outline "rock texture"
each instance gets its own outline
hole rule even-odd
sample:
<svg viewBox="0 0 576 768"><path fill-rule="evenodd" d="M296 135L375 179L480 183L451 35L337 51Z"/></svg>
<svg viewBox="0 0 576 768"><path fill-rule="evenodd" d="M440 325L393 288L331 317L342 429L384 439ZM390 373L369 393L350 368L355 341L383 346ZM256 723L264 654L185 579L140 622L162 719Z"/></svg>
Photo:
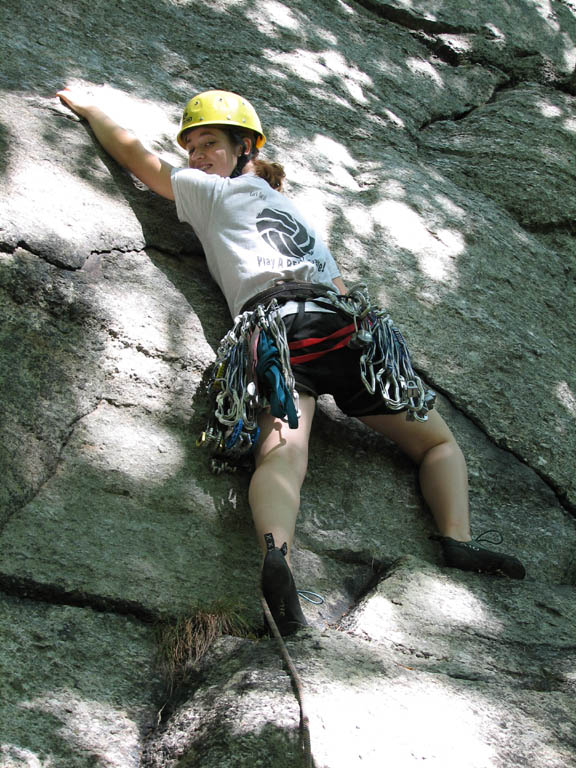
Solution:
<svg viewBox="0 0 576 768"><path fill-rule="evenodd" d="M259 637L258 568L243 475L213 476L195 440L205 421L201 376L229 322L224 301L211 281L192 231L178 222L172 205L144 189L104 154L87 128L58 103L54 92L69 81L91 86L104 107L174 165L186 162L173 140L182 106L193 92L214 86L244 92L257 106L269 138L266 156L285 163L289 193L323 231L349 284L362 279L403 328L419 370L441 394L439 405L469 460L474 532L496 527L527 566L528 578L520 584L444 570L412 466L389 444L340 414L328 398L318 408L294 560L298 583L325 596L322 606L304 606L312 627L288 643L304 684L316 768L431 764L440 768L566 767L574 763L575 485L574 472L576 404L575 294L576 6L568 0L462 3L449 0L264 1L235 0L49 1L5 0L0 11L4 39L0 110L0 431L0 625L1 629L0 766L4 768L246 767L303 765L298 730L300 712L274 643ZM224 596L253 634L218 640L202 662L189 661L178 687L167 691L157 659L157 627L183 616L213 613Z"/></svg>
<svg viewBox="0 0 576 768"><path fill-rule="evenodd" d="M347 616L337 631L307 632L288 643L304 683L316 765L337 768L363 764L410 766L424 761L442 767L507 765L568 766L573 760L574 727L573 718L574 665L573 596L571 588L487 581L479 582L476 576L447 573L409 555L397 562L387 575ZM293 740L298 718L290 702L287 680L277 668L275 680L269 678L274 665L266 646L255 653L247 641L226 639L217 645L202 665L203 685L149 744L151 766L205 765L211 767L278 764L285 767L301 765ZM254 734L265 734L269 751L261 755ZM197 762L178 761L182 756L192 754ZM273 749L280 741L283 753Z"/></svg>

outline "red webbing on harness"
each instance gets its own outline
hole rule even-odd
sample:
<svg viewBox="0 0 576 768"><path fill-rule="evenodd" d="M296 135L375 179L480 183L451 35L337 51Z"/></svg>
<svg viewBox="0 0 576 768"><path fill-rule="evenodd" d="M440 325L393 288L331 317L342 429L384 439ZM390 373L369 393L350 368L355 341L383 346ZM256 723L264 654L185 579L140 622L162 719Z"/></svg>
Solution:
<svg viewBox="0 0 576 768"><path fill-rule="evenodd" d="M290 351L308 348L334 340L337 342L318 351L297 355L291 355L290 360L291 364L301 364L322 357L330 352L346 346L355 331L355 325L352 323L324 337L313 337L288 343Z"/></svg>

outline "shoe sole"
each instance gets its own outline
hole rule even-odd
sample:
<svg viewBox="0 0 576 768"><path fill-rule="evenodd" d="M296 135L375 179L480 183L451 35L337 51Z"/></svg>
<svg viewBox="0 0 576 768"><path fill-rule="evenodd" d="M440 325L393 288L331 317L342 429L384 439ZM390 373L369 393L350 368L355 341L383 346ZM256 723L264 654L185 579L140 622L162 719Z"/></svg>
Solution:
<svg viewBox="0 0 576 768"><path fill-rule="evenodd" d="M262 572L262 591L274 620L282 636L295 633L300 628L308 625L301 610L292 574L283 554L279 549L267 552Z"/></svg>

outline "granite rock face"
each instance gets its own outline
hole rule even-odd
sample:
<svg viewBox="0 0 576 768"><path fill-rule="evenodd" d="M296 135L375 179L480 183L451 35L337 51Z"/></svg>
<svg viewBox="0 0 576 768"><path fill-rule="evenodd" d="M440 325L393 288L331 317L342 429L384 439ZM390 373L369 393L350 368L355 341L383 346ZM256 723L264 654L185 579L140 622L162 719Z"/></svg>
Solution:
<svg viewBox="0 0 576 768"><path fill-rule="evenodd" d="M161 691L159 676L152 663L155 651L154 634L148 626L128 617L76 607L2 597L0 612L2 631L2 661L1 665L2 719L0 762L2 766L51 766L107 765L135 767L140 764L141 742L154 728L156 717L154 703Z"/></svg>
<svg viewBox="0 0 576 768"><path fill-rule="evenodd" d="M573 594L571 588L477 579L476 575L447 573L409 555L400 559L334 630L306 631L288 644L304 686L315 764L320 768L344 768L351 765L412 765L424 760L439 766L490 766L494 765L569 766L573 760L574 732L573 716L574 672ZM218 644L200 666L201 686L149 743L146 763L157 768L185 765L232 766L266 765L271 758L280 766L303 766L295 744L298 722L286 675L278 668L271 680L270 641L255 644L228 638ZM267 751L262 752L253 741L256 732L266 739ZM182 755L192 755L196 762L186 762Z"/></svg>
<svg viewBox="0 0 576 768"><path fill-rule="evenodd" d="M178 222L173 204L152 194L104 154L91 132L54 98L66 82L90 86L105 109L175 166L186 162L174 139L182 106L193 93L214 86L242 92L256 105L267 133L266 157L285 164L288 193L324 233L348 284L364 281L405 332L417 368L440 394L438 407L452 427L469 462L474 534L496 527L528 569L522 584L445 570L410 462L391 445L339 412L328 397L319 401L293 559L298 585L324 595L324 604L304 606L311 628L288 642L306 693L314 759L318 768L421 764L475 768L524 765L561 768L574 763L574 664L576 348L575 344L576 8L572 2L439 2L189 0L72 2L5 0L0 11L4 39L0 108L0 468L0 625L3 639L0 716L1 768L215 766L299 765L298 702L273 643L260 638L259 565L246 497L247 475L211 475L206 454L194 444L207 416L201 377L230 321L191 228ZM165 689L157 660L157 627L184 616L214 613L223 597L242 616L247 630L217 641L203 661L191 662L178 690Z"/></svg>

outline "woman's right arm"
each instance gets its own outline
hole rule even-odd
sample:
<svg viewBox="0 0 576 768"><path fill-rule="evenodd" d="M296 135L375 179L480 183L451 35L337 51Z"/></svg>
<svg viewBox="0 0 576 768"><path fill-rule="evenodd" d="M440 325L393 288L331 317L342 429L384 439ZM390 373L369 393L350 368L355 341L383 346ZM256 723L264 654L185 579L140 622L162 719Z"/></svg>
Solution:
<svg viewBox="0 0 576 768"><path fill-rule="evenodd" d="M99 108L93 102L86 94L79 89L64 88L56 95L73 111L81 117L87 120L102 147L121 165L130 171L148 187L163 197L174 200L171 179L172 166L162 160L158 156L146 149L140 141L129 132L116 123Z"/></svg>

